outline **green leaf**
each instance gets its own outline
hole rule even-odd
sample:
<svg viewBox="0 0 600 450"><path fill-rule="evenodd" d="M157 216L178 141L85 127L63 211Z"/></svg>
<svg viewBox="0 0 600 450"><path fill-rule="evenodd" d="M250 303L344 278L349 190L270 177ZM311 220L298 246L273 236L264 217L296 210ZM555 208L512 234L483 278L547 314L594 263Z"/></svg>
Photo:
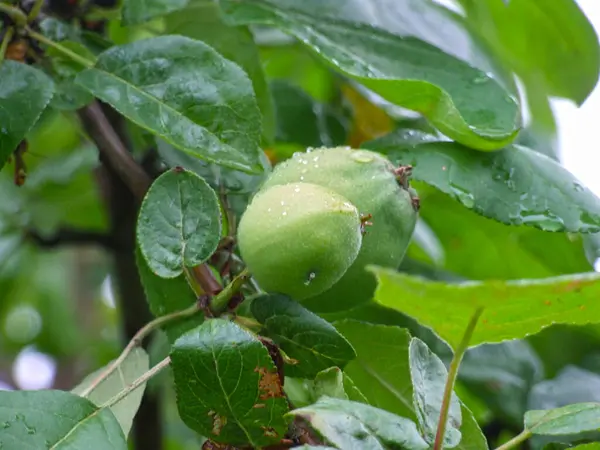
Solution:
<svg viewBox="0 0 600 450"><path fill-rule="evenodd" d="M289 410L277 371L266 347L255 337L232 322L220 319L212 319L181 336L172 347L171 358L179 413L184 423L197 432L215 441L235 445L249 445L260 447L279 442L288 429L283 415Z"/></svg>
<svg viewBox="0 0 600 450"><path fill-rule="evenodd" d="M52 58L51 59L56 91L51 102L51 106L59 110L73 110L78 109L92 102L94 98L86 89L74 83L75 76L86 67L50 46L45 53ZM65 40L60 43L61 46L91 61L95 61L95 56L89 49L79 42Z"/></svg>
<svg viewBox="0 0 600 450"><path fill-rule="evenodd" d="M76 77L76 81L97 97L108 103L133 122L178 148L196 157L232 168L253 173L261 170L259 163L260 115L250 80L240 67L224 58L204 43L180 36L162 36L111 48L99 55L96 65L82 72Z"/></svg>
<svg viewBox="0 0 600 450"><path fill-rule="evenodd" d="M428 281L383 268L370 267L378 279L378 287L375 294L375 300L382 305L399 310L413 317L423 325L433 328L440 337L456 348L473 313L479 307L485 308L471 338L470 347L487 342L499 342L534 334L555 323L587 324L597 322L600 312L600 306L596 300L600 292L600 275L594 273L535 280L469 282L450 284Z"/></svg>
<svg viewBox="0 0 600 450"><path fill-rule="evenodd" d="M186 279L185 275L181 274L174 278L161 278L151 271L138 246L136 248L136 261L141 282L145 292L147 302L153 315L157 317L183 310L193 305L197 300L193 291ZM187 331L201 324L205 317L200 313L195 316L170 322L163 327L171 344L181 335Z"/></svg>
<svg viewBox="0 0 600 450"><path fill-rule="evenodd" d="M264 170L259 174L250 174L214 164L194 157L178 150L174 147L157 137L156 142L157 151L164 162L171 167L181 166L195 173L206 180L216 192L223 188L227 194L245 194L254 193L269 174L271 169L270 163L264 152L261 152L259 160Z"/></svg>
<svg viewBox="0 0 600 450"><path fill-rule="evenodd" d="M283 295L275 294L265 294L253 300L251 306L252 314L263 326L262 334L271 338L283 349L288 356L299 361L299 364L286 367L286 372L289 376L296 377L312 378L319 372L333 366L344 367L348 361L352 360L355 356L354 350L347 340L329 323L303 307L298 303Z"/></svg>
<svg viewBox="0 0 600 450"><path fill-rule="evenodd" d="M427 117L438 129L458 142L483 150L491 150L500 148L513 140L521 124L519 108L515 100L491 77L433 46L414 37L401 37L376 28L345 21L325 18L315 4L289 6L289 2L282 4L269 0L255 0L239 2L229 0L220 2L229 20L236 24L249 23L274 25L295 36L339 72L358 81L390 102L421 113Z"/></svg>
<svg viewBox="0 0 600 450"><path fill-rule="evenodd" d="M409 357L410 371L413 388L413 401L420 427L423 432L425 440L430 444L434 444L440 415L448 373L442 361L420 340L416 338L412 338L409 345ZM461 441L460 427L462 422L461 407L457 396L453 391L448 412L448 420L444 438L444 447L451 448L456 447Z"/></svg>
<svg viewBox="0 0 600 450"><path fill-rule="evenodd" d="M350 400L345 390L344 381L344 374L340 368L336 367L332 367L322 371L317 374L314 380L314 395L316 400L323 396L345 400Z"/></svg>
<svg viewBox="0 0 600 450"><path fill-rule="evenodd" d="M525 147L514 145L493 153L479 152L451 142L436 142L413 146L405 144L400 136L393 134L378 140L366 143L364 147L384 153L395 162L414 166L413 176L415 180L423 181L449 195L477 213L509 225L530 225L547 231L600 232L600 199L557 162L542 154Z"/></svg>
<svg viewBox="0 0 600 450"><path fill-rule="evenodd" d="M287 81L275 80L269 84L274 98L277 119L277 127L276 140L279 142L300 144L305 147L320 147L324 146L331 147L344 144L346 140L347 131L340 117L330 110L327 104L317 102L306 92Z"/></svg>
<svg viewBox="0 0 600 450"><path fill-rule="evenodd" d="M193 267L206 261L216 249L221 236L221 220L219 204L216 194L204 180L193 173L176 167L168 171L155 180L144 199L140 210L137 228L137 241L141 251L152 272L163 278L174 278L182 274L185 267Z"/></svg>
<svg viewBox="0 0 600 450"><path fill-rule="evenodd" d="M248 75L252 82L256 99L262 115L263 136L267 142L272 141L275 131L275 118L272 98L268 88L258 49L252 34L246 26L231 27L224 23L217 4L211 1L201 0L194 0L187 8L164 17L165 27L165 34L175 34L185 36L202 41L211 46L224 57L238 64Z"/></svg>
<svg viewBox="0 0 600 450"><path fill-rule="evenodd" d="M571 0L558 0L551 3L541 3L534 0L512 0L508 2L497 0L460 0L467 14L468 21L480 30L481 34L502 58L528 85L535 84L544 86L547 95L569 98L581 105L594 88L598 79L600 64L600 51L597 36L591 23L575 1Z"/></svg>
<svg viewBox="0 0 600 450"><path fill-rule="evenodd" d="M409 368L409 355L408 351L410 336L407 330L400 327L368 324L352 320L346 320L334 323L338 331L344 335L355 349L357 356L354 360L348 363L344 370L373 406L416 420Z"/></svg>
<svg viewBox="0 0 600 450"><path fill-rule="evenodd" d="M575 434L590 431L595 431L600 429L600 403L578 403L550 410L533 410L525 413L525 427L530 430L533 434L542 435L560 435Z"/></svg>
<svg viewBox="0 0 600 450"><path fill-rule="evenodd" d="M0 447L4 450L20 450L24 448L62 450L81 448L93 450L103 450L108 449L127 450L126 441L120 426L109 408L99 409L88 400L68 392L53 390L43 390L41 391L0 391Z"/></svg>
<svg viewBox="0 0 600 450"><path fill-rule="evenodd" d="M154 18L162 16L168 13L182 9L186 7L189 1L190 0L124 0L122 8L122 25L126 26L140 24L148 21Z"/></svg>
<svg viewBox="0 0 600 450"><path fill-rule="evenodd" d="M580 237L563 233L548 233L532 227L509 227L481 216L466 208L446 195L427 186L418 186L418 191L421 201L420 217L425 220L444 247L444 269L466 278L475 279L507 279L540 278L591 271L592 267L586 259ZM408 255L413 258L419 258L409 249Z"/></svg>
<svg viewBox="0 0 600 450"><path fill-rule="evenodd" d="M571 365L567 365L554 378L541 381L534 385L529 393L528 408L536 410L558 408L574 403L578 403L591 401L600 403L600 376L596 373Z"/></svg>
<svg viewBox="0 0 600 450"><path fill-rule="evenodd" d="M396 414L416 420L417 416L413 402L413 392L409 364L409 350L410 336L406 329L395 326L376 325L349 320L334 323L337 329L349 340L356 350L357 358L349 363L343 372L349 375L355 385L368 400L369 404ZM457 448L461 450L488 450L486 440L470 410L463 404L461 404L462 425L461 429L462 439ZM352 398L350 389L345 390Z"/></svg>
<svg viewBox="0 0 600 450"><path fill-rule="evenodd" d="M10 156L27 133L37 121L54 94L54 86L51 80L42 72L30 66L8 60L1 63L0 70L0 120L0 170L4 165Z"/></svg>
<svg viewBox="0 0 600 450"><path fill-rule="evenodd" d="M402 448L410 450L423 450L429 447L420 435L414 422L408 419L397 416L389 412L356 402L324 397L315 404L291 411L290 415L304 418L328 441L342 449L357 448L368 450L391 448Z"/></svg>
<svg viewBox="0 0 600 450"><path fill-rule="evenodd" d="M542 362L531 346L526 341L514 340L496 344L484 344L471 349L466 353L460 367L459 379L468 389L472 393L483 402L498 416L517 427L521 427L523 415L527 409L528 396L533 385L541 380L544 374Z"/></svg>
<svg viewBox="0 0 600 450"><path fill-rule="evenodd" d="M99 407L110 400L134 381L149 370L149 358L147 354L143 349L138 347L133 350L111 375L106 378L93 389L86 398ZM110 407L111 410L120 425L124 435L128 436L135 416L140 405L146 384L145 382L139 387L132 391L124 398ZM70 391L73 393L79 395L107 368L105 366L89 375L78 385Z"/></svg>

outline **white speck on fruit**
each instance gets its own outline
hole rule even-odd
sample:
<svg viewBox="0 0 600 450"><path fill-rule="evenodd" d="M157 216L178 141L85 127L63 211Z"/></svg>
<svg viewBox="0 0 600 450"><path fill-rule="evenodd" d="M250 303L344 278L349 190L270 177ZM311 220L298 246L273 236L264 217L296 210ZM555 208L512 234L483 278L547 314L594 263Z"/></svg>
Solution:
<svg viewBox="0 0 600 450"><path fill-rule="evenodd" d="M305 282L304 281L304 285L308 286L309 285L313 282L316 277L316 273L314 272L310 272Z"/></svg>

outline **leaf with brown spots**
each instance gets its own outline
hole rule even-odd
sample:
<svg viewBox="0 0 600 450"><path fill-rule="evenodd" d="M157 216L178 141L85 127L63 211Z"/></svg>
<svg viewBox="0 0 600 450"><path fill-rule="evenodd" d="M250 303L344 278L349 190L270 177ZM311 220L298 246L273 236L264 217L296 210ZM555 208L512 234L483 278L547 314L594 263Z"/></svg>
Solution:
<svg viewBox="0 0 600 450"><path fill-rule="evenodd" d="M228 320L212 319L182 335L173 345L171 355L172 366L177 396L177 404L180 416L186 425L203 436L210 437L212 442L240 447L260 448L278 443L287 431L287 420L282 417L289 409L276 368L267 349L255 336Z"/></svg>
<svg viewBox="0 0 600 450"><path fill-rule="evenodd" d="M600 322L600 274L590 273L542 279L522 280L504 282L498 281L469 282L449 284L421 279L387 269L372 267L371 271L377 276L379 285L375 294L375 301L387 307L395 309L413 317L423 325L430 327L455 349L462 336L469 320L476 308L483 307L483 312L470 341L471 346L494 342L523 338L556 323L581 325Z"/></svg>
<svg viewBox="0 0 600 450"><path fill-rule="evenodd" d="M259 398L262 400L266 400L270 398L281 397L283 396L283 392L281 380L277 372L273 372L264 367L257 367L254 372L258 372L260 376L259 381L259 388L260 394Z"/></svg>

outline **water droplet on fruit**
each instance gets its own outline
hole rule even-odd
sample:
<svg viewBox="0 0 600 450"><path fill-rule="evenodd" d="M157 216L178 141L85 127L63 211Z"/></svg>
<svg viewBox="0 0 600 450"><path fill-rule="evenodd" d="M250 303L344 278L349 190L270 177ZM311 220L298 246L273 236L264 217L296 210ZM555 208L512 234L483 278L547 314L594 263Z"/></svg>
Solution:
<svg viewBox="0 0 600 450"><path fill-rule="evenodd" d="M285 210L282 214L282 216L287 216L287 212Z"/></svg>
<svg viewBox="0 0 600 450"><path fill-rule="evenodd" d="M306 153L310 153L315 149L312 147L307 147L306 152Z"/></svg>
<svg viewBox="0 0 600 450"><path fill-rule="evenodd" d="M316 277L316 273L314 272L310 272L308 275L307 279L305 280L304 285L308 286L309 285L313 282Z"/></svg>
<svg viewBox="0 0 600 450"><path fill-rule="evenodd" d="M372 161L373 161L373 156L361 152L357 152L352 155L352 159L358 162L363 163L368 163Z"/></svg>
<svg viewBox="0 0 600 450"><path fill-rule="evenodd" d="M298 187L297 186L294 190L295 193L300 192L300 188Z"/></svg>
<svg viewBox="0 0 600 450"><path fill-rule="evenodd" d="M492 79L487 75L485 74L481 74L472 80L473 83L476 84L483 84L488 82Z"/></svg>

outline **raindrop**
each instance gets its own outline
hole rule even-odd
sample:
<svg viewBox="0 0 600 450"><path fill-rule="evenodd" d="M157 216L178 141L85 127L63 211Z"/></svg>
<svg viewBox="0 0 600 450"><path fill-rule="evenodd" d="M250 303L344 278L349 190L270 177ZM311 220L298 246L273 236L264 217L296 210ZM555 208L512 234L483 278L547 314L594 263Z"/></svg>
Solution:
<svg viewBox="0 0 600 450"><path fill-rule="evenodd" d="M285 210L282 214L282 216L287 216L287 212Z"/></svg>
<svg viewBox="0 0 600 450"><path fill-rule="evenodd" d="M357 152L352 155L352 159L358 162L363 163L368 163L372 161L373 161L373 157L370 155L366 154L362 152Z"/></svg>
<svg viewBox="0 0 600 450"><path fill-rule="evenodd" d="M294 192L298 193L299 191L300 193L300 189L297 185L294 190Z"/></svg>
<svg viewBox="0 0 600 450"><path fill-rule="evenodd" d="M466 207L470 209L474 208L475 200L473 194L472 194L461 187L451 183L451 187L453 192L461 203Z"/></svg>
<svg viewBox="0 0 600 450"><path fill-rule="evenodd" d="M524 224L527 224L536 226L543 230L553 232L560 231L564 229L564 223L562 219L552 213L548 210L542 212L530 211L526 211L522 212L521 216Z"/></svg>
<svg viewBox="0 0 600 450"><path fill-rule="evenodd" d="M476 84L482 84L486 83L490 81L490 78L486 75L480 75L472 80L473 83Z"/></svg>
<svg viewBox="0 0 600 450"><path fill-rule="evenodd" d="M316 277L316 273L314 272L310 272L305 282L304 281L304 285L308 286L309 285L313 282Z"/></svg>
<svg viewBox="0 0 600 450"><path fill-rule="evenodd" d="M3 428L6 429L11 427L11 423L9 421L5 421L3 424Z"/></svg>
<svg viewBox="0 0 600 450"><path fill-rule="evenodd" d="M315 150L314 149L313 147L307 147L306 152L306 153L310 153Z"/></svg>
<svg viewBox="0 0 600 450"><path fill-rule="evenodd" d="M576 192L580 192L584 191L584 186L583 186L578 182L574 182L573 185Z"/></svg>

